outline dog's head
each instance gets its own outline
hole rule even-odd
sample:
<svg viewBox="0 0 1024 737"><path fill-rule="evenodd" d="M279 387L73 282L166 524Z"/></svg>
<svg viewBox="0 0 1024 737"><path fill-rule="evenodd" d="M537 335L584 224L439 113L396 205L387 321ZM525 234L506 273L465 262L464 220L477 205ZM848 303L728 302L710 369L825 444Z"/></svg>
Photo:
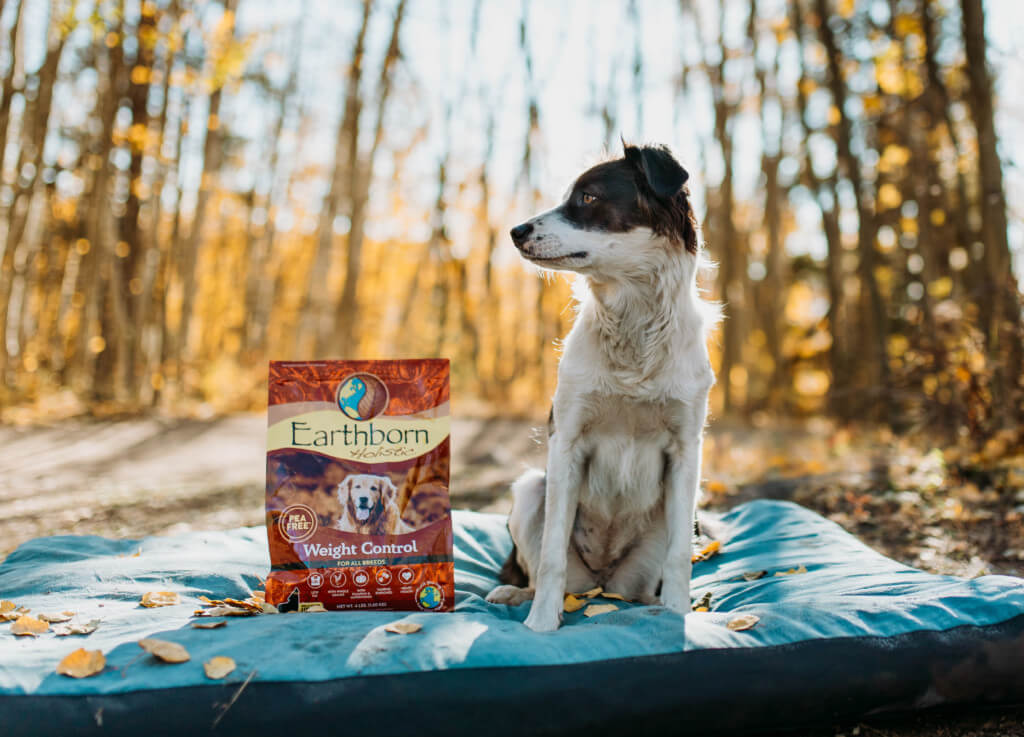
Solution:
<svg viewBox="0 0 1024 737"><path fill-rule="evenodd" d="M511 238L524 258L542 267L599 275L635 270L638 263L653 263L637 252L668 247L696 255L698 248L697 226L686 185L689 175L665 146L624 146L624 157L596 165L578 177L562 204L512 229Z"/></svg>
<svg viewBox="0 0 1024 737"><path fill-rule="evenodd" d="M354 521L361 525L370 524L378 519L388 505L393 504L397 494L397 488L388 477L365 474L348 475L338 486L337 493L340 502Z"/></svg>

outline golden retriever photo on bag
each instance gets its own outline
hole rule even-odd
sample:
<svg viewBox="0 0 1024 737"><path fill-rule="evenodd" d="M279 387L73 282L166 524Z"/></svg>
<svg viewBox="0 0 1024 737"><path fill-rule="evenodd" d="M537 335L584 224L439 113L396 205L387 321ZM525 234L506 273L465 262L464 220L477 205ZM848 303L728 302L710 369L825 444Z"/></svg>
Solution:
<svg viewBox="0 0 1024 737"><path fill-rule="evenodd" d="M338 500L342 507L342 513L333 526L338 530L366 535L391 535L408 533L413 530L402 519L397 500L397 488L388 477L368 474L353 474L346 477L338 486L336 492Z"/></svg>

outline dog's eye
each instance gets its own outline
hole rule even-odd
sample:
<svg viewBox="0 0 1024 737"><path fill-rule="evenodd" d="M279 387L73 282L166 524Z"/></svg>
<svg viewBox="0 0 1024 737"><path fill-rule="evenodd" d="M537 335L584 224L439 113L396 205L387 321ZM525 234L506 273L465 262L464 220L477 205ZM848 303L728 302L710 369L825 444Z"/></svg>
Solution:
<svg viewBox="0 0 1024 737"><path fill-rule="evenodd" d="M597 198L593 195L584 191L581 195L582 204L587 205L592 204Z"/></svg>
<svg viewBox="0 0 1024 737"><path fill-rule="evenodd" d="M378 487L377 486L373 486L372 488L371 486L371 491L377 491L378 489Z"/></svg>

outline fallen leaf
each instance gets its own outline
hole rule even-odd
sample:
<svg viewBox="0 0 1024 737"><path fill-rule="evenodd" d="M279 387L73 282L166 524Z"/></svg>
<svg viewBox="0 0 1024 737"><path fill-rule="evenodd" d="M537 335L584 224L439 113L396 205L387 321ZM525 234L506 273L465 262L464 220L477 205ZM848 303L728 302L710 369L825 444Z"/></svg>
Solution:
<svg viewBox="0 0 1024 737"><path fill-rule="evenodd" d="M227 622L223 620L217 620L219 621L207 622L193 622L190 627L197 629L215 629L225 627L227 626Z"/></svg>
<svg viewBox="0 0 1024 737"><path fill-rule="evenodd" d="M318 613L327 611L323 604L318 602L316 602L300 609L304 613Z"/></svg>
<svg viewBox="0 0 1024 737"><path fill-rule="evenodd" d="M743 577L747 582L757 580L767 575L767 570L762 570L760 571L750 571L743 573Z"/></svg>
<svg viewBox="0 0 1024 737"><path fill-rule="evenodd" d="M0 614L14 611L18 607L13 601L5 600L0 600Z"/></svg>
<svg viewBox="0 0 1024 737"><path fill-rule="evenodd" d="M707 560L719 552L721 545L720 541L714 540L702 549L699 553L692 556L691 561L693 563L705 561Z"/></svg>
<svg viewBox="0 0 1024 737"><path fill-rule="evenodd" d="M628 601L624 596L620 594L607 592L600 593L601 598L623 601Z"/></svg>
<svg viewBox="0 0 1024 737"><path fill-rule="evenodd" d="M280 613L276 606L269 604L264 602L262 606L262 610L264 614L276 614Z"/></svg>
<svg viewBox="0 0 1024 737"><path fill-rule="evenodd" d="M595 605L593 604L588 606L584 611L584 616L591 617L617 610L620 608L614 604L607 604Z"/></svg>
<svg viewBox="0 0 1024 737"><path fill-rule="evenodd" d="M207 677L214 680L222 679L232 672L236 667L236 663L232 658L225 656L215 656L204 664L204 670Z"/></svg>
<svg viewBox="0 0 1024 737"><path fill-rule="evenodd" d="M39 619L49 623L57 623L68 622L73 617L65 614L44 614L46 613L37 615Z"/></svg>
<svg viewBox="0 0 1024 737"><path fill-rule="evenodd" d="M88 635L95 631L99 626L102 621L98 619L83 623L73 623L75 622L57 624L52 629L56 636L84 635Z"/></svg>
<svg viewBox="0 0 1024 737"><path fill-rule="evenodd" d="M49 630L49 624L46 622L27 615L22 615L12 623L10 630L12 634L19 636L30 636L34 637Z"/></svg>
<svg viewBox="0 0 1024 737"><path fill-rule="evenodd" d="M251 593L251 598L257 601L261 602L265 601L265 592L260 590L256 590Z"/></svg>
<svg viewBox="0 0 1024 737"><path fill-rule="evenodd" d="M706 592L693 608L693 611L709 611L711 604L712 596L712 592Z"/></svg>
<svg viewBox="0 0 1024 737"><path fill-rule="evenodd" d="M802 564L797 568L791 568L786 571L780 571L773 574L776 576L783 576L790 575L803 574L808 572L805 566Z"/></svg>
<svg viewBox="0 0 1024 737"><path fill-rule="evenodd" d="M598 586L580 594L576 596L589 599L595 597L601 594L603 590L602 586Z"/></svg>
<svg viewBox="0 0 1024 737"><path fill-rule="evenodd" d="M577 611L585 605L585 600L577 598L577 597L570 593L565 595L563 605L564 612L573 612Z"/></svg>
<svg viewBox="0 0 1024 737"><path fill-rule="evenodd" d="M138 641L139 646L162 661L169 663L181 663L190 660L190 656L186 649L179 644L163 640L152 638L148 638Z"/></svg>
<svg viewBox="0 0 1024 737"><path fill-rule="evenodd" d="M227 605L248 609L258 612L262 611L262 606L257 602L253 601L251 602L227 598L222 602Z"/></svg>
<svg viewBox="0 0 1024 737"><path fill-rule="evenodd" d="M76 613L72 611L63 611L62 614L71 617L75 616Z"/></svg>
<svg viewBox="0 0 1024 737"><path fill-rule="evenodd" d="M79 648L68 655L57 664L56 673L75 678L83 678L92 676L102 672L106 664L105 657L101 651L97 650L88 651L83 648Z"/></svg>
<svg viewBox="0 0 1024 737"><path fill-rule="evenodd" d="M422 625L416 622L400 621L395 621L384 626L385 631L397 634L411 634L419 631L422 629Z"/></svg>
<svg viewBox="0 0 1024 737"><path fill-rule="evenodd" d="M753 628L760 620L759 616L752 614L740 614L728 621L727 625L728 629L735 631L741 631Z"/></svg>
<svg viewBox="0 0 1024 737"><path fill-rule="evenodd" d="M144 594L141 600L141 606L148 608L152 608L176 605L180 603L180 596L175 592L159 591L157 592L148 592Z"/></svg>
<svg viewBox="0 0 1024 737"><path fill-rule="evenodd" d="M245 608L225 606L215 606L205 610L198 610L194 612L194 616L201 617L234 616L254 616L260 612Z"/></svg>

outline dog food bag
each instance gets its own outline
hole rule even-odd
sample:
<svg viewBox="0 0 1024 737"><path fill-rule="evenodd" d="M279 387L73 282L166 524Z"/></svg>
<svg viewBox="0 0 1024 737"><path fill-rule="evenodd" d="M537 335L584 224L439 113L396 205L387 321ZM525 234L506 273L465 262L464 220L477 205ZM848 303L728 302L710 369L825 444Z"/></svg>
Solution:
<svg viewBox="0 0 1024 737"><path fill-rule="evenodd" d="M450 428L448 359L415 360L338 360L299 362L271 362L269 372L268 440L266 479L266 518L271 564L265 592L266 602L284 611L324 607L329 610L368 609L451 611L454 604L453 540L449 491Z"/></svg>

